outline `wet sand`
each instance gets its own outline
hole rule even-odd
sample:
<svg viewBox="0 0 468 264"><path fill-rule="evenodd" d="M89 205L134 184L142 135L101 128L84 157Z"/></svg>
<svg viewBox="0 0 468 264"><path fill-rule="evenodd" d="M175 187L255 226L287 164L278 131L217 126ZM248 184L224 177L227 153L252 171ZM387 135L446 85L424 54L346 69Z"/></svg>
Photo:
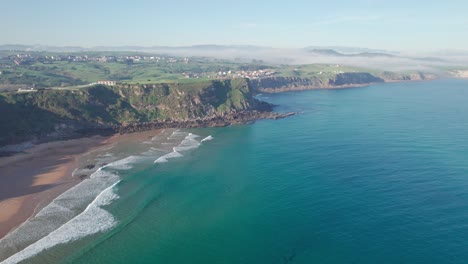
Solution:
<svg viewBox="0 0 468 264"><path fill-rule="evenodd" d="M80 156L84 154L112 143L111 138L96 136L94 137L54 142L37 145L21 153L8 157L0 157L0 238L4 237L6 234L25 221L40 209L49 203L59 195L82 180L77 177L72 177L73 171L77 166L77 161Z"/></svg>
<svg viewBox="0 0 468 264"><path fill-rule="evenodd" d="M6 157L0 157L0 239L20 225L51 202L58 196L83 180L79 175L72 176L75 169L86 164L79 164L80 158L93 152L102 150L120 144L147 140L159 134L163 130L159 129L108 137L97 136L86 138L53 142L37 145L21 153Z"/></svg>

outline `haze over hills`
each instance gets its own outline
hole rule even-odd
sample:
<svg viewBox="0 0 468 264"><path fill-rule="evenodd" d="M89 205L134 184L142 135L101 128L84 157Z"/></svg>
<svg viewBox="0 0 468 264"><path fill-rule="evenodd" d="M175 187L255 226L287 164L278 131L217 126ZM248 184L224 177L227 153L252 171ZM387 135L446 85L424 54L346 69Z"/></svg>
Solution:
<svg viewBox="0 0 468 264"><path fill-rule="evenodd" d="M401 53L398 51L394 51L382 49L377 49L358 47L337 46L309 46L303 49L308 50L322 50L327 49L334 50L340 53L350 54L365 53L376 53L393 54L395 55Z"/></svg>
<svg viewBox="0 0 468 264"><path fill-rule="evenodd" d="M304 48L278 48L265 46L245 45L203 45L181 46L152 46L148 47L140 46L98 46L94 47L31 45L0 45L0 50L6 51L51 52L79 52L102 51L112 51L116 52L127 51L176 56L199 57L209 57L247 62L254 60L261 60L268 63L285 64L304 64L323 63L340 64L372 68L383 70L426 70L441 67L468 65L468 51L458 50L444 50L427 53L408 53L378 49L337 46L311 46Z"/></svg>

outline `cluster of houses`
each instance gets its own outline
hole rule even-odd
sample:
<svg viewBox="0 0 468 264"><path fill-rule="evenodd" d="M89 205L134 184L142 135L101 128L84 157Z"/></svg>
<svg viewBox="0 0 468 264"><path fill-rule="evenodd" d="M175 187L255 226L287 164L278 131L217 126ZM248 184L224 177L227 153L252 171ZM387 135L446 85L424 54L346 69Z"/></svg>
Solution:
<svg viewBox="0 0 468 264"><path fill-rule="evenodd" d="M275 75L276 72L272 70L259 70L255 71L241 71L234 74L235 77L242 78L247 78L254 79L258 78L269 77Z"/></svg>
<svg viewBox="0 0 468 264"><path fill-rule="evenodd" d="M101 85L112 86L116 85L116 82L114 81L105 80L103 81L99 81L92 83L88 84L91 85L97 85L97 84Z"/></svg>
<svg viewBox="0 0 468 264"><path fill-rule="evenodd" d="M186 78L193 78L197 79L202 78L204 77L202 73L195 73L187 72L183 72L182 75Z"/></svg>
<svg viewBox="0 0 468 264"><path fill-rule="evenodd" d="M26 88L20 88L16 91L19 93L28 92L35 92L38 90L33 87L28 87Z"/></svg>
<svg viewBox="0 0 468 264"><path fill-rule="evenodd" d="M257 70L253 71L228 71L218 72L214 77L218 79L237 78L244 78L255 79L273 76L277 73L276 72L272 70ZM210 78L210 76L207 77Z"/></svg>
<svg viewBox="0 0 468 264"><path fill-rule="evenodd" d="M272 70L266 70L244 71L234 71L231 70L227 71L221 71L214 73L200 73L184 72L182 73L185 78L196 78L196 79L205 77L209 79L213 78L216 79L223 79L240 78L244 78L255 79L273 76L277 73L276 72Z"/></svg>

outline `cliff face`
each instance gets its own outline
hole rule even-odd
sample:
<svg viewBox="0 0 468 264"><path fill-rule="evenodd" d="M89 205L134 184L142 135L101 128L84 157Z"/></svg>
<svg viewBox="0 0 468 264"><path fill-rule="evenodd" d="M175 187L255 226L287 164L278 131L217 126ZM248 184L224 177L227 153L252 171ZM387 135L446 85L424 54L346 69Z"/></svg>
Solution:
<svg viewBox="0 0 468 264"><path fill-rule="evenodd" d="M259 102L253 98L247 80L243 79L233 79L235 80L215 81L210 81L198 83L186 84L159 84L149 85L119 86L115 88L117 93L123 98L129 102L133 108L147 116L147 120L159 119L182 120L218 115L228 112L257 109Z"/></svg>
<svg viewBox="0 0 468 264"><path fill-rule="evenodd" d="M362 72L349 72L336 74L330 77L320 76L314 76L309 78L289 77L273 77L251 80L250 82L252 89L258 92L273 93L314 89L339 88L352 87L365 85L375 83L401 81L413 81L434 79L437 77L432 74L418 73L404 74L400 73L386 72L378 75Z"/></svg>
<svg viewBox="0 0 468 264"><path fill-rule="evenodd" d="M325 88L337 88L359 86L377 82L411 80L422 80L431 79L436 76L421 73L405 74L385 72L377 76L367 73L350 72L326 77L322 75L309 78L289 77L273 77L249 80L245 79L221 80L186 83L173 83L142 85L118 85L114 87L98 86L72 90L48 90L25 93L0 93L0 146L37 138L43 140L68 137L74 133L92 133L109 129L116 132L116 127L134 127L128 131L136 131L141 123L148 127L166 127L166 125L195 127L216 126L248 121L258 118L276 118L276 116L265 113L273 110L271 105L254 99L253 94L259 92L278 92Z"/></svg>
<svg viewBox="0 0 468 264"><path fill-rule="evenodd" d="M384 80L369 73L356 73L352 72L354 73L342 73L338 74L333 78L328 80L328 85L331 86L336 86L357 85L375 83L384 82Z"/></svg>
<svg viewBox="0 0 468 264"><path fill-rule="evenodd" d="M265 92L278 92L299 90L303 90L310 89L316 87L322 87L328 85L321 80L316 78L312 78L286 77L271 77L267 78L257 79L250 80L250 84L252 88L256 91Z"/></svg>
<svg viewBox="0 0 468 264"><path fill-rule="evenodd" d="M211 81L187 84L123 85L111 88L103 86L98 86L76 90L49 90L27 93L12 93L0 95L0 123L3 129L0 130L0 145L15 143L36 138L65 136L80 130L91 130L119 126L131 123L139 123L170 120L175 121L182 121L194 119L212 118L238 112L255 110L264 111L271 111L271 105L260 102L253 98L248 82L244 79L221 81Z"/></svg>
<svg viewBox="0 0 468 264"><path fill-rule="evenodd" d="M414 73L405 74L405 73L388 72L384 72L380 74L379 73L379 77L383 79L386 82L410 81L414 81L431 80L438 78L435 74L418 72Z"/></svg>

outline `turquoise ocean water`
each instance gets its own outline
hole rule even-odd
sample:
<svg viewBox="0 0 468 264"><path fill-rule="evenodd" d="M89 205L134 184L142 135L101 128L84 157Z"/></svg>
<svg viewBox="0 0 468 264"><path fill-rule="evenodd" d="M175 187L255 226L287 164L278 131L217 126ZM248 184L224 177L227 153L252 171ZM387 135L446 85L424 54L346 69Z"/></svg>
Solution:
<svg viewBox="0 0 468 264"><path fill-rule="evenodd" d="M468 263L468 80L439 80L431 82L382 84L361 88L337 90L321 90L258 96L262 99L278 105L276 111L297 111L298 115L280 120L263 120L254 124L212 129L168 130L148 141L108 150L99 157L119 156L114 162L95 173L94 180L103 182L89 199L74 207L76 212L63 221L65 225L12 257L6 263L24 260L28 263L358 263Z"/></svg>

